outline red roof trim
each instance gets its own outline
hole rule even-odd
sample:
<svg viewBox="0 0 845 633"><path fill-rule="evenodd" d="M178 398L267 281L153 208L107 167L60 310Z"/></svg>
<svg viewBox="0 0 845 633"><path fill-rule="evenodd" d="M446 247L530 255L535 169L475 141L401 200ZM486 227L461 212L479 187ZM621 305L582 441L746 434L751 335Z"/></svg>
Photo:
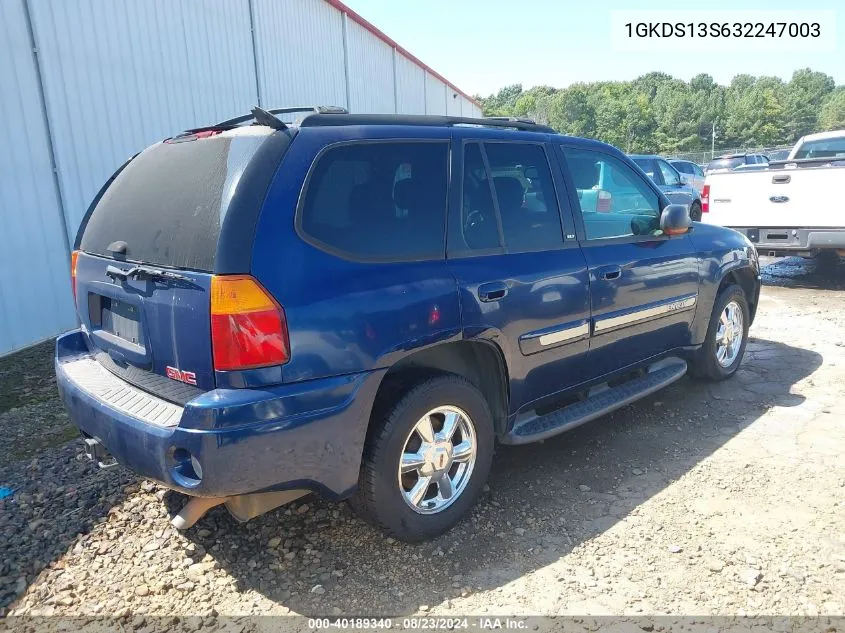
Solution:
<svg viewBox="0 0 845 633"><path fill-rule="evenodd" d="M408 59L423 69L429 74L435 77L481 109L482 104L477 101L419 59L375 26L360 15L351 9L339 0L324 0L330 5L336 9L348 15L351 19L381 40L396 50Z"/></svg>

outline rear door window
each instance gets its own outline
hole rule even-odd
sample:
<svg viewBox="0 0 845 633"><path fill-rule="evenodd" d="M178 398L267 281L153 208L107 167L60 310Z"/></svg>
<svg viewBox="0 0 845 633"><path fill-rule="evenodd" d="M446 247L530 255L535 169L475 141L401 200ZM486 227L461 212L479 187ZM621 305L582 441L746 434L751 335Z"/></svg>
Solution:
<svg viewBox="0 0 845 633"><path fill-rule="evenodd" d="M144 151L127 164L104 193L83 226L79 246L82 251L112 258L115 243L126 242L125 260L202 271L212 271L222 224L230 208L230 203L243 172L258 149L268 139L269 133L251 132L232 132L201 139L195 137L156 144Z"/></svg>
<svg viewBox="0 0 845 633"><path fill-rule="evenodd" d="M492 142L485 145L501 221L505 246L508 252L520 252L546 250L562 246L563 240L560 216L550 170L545 151L541 145L522 143L498 143Z"/></svg>
<svg viewBox="0 0 845 633"><path fill-rule="evenodd" d="M399 142L365 142L340 145L329 149L319 158L308 180L297 221L300 233L313 245L348 259L364 261L406 261L444 258L445 248L445 219L446 213L448 142L403 141Z"/></svg>
<svg viewBox="0 0 845 633"><path fill-rule="evenodd" d="M538 144L503 142L489 142L484 144L472 143L465 144L462 190L461 228L465 246L472 251L489 251L503 246L510 253L539 251L559 248L564 243L559 211L548 160L544 148Z"/></svg>

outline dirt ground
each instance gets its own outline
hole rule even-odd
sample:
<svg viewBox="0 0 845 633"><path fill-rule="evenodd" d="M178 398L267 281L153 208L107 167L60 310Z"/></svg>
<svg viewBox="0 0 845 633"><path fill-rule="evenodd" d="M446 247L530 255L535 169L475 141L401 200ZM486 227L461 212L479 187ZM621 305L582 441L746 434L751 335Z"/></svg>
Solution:
<svg viewBox="0 0 845 633"><path fill-rule="evenodd" d="M685 378L665 390L583 427L538 445L498 448L489 486L469 519L436 541L414 546L394 542L352 516L347 507L310 497L241 526L217 509L184 534L170 529L167 515L182 499L120 468L98 471L82 457L79 441L68 442L68 425L54 394L49 349L36 348L24 355L0 360L0 485L15 490L0 506L0 615L241 614L552 614L843 615L845 600L845 271L790 258L766 265L765 286L745 361L734 379L717 385Z"/></svg>

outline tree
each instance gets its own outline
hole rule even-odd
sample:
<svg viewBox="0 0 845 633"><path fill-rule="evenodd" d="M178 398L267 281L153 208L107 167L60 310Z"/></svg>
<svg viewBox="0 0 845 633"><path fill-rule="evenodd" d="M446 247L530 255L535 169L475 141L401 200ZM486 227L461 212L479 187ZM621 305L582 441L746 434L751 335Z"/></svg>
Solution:
<svg viewBox="0 0 845 633"><path fill-rule="evenodd" d="M647 73L632 81L579 83L560 90L544 84L525 91L520 84L507 85L496 93L480 99L486 115L530 117L566 134L594 138L613 144L628 152L678 153L710 148L712 125L716 123L718 145L724 148L769 146L794 142L799 136L821 129L845 128L845 87L836 88L830 75L802 68L795 72L788 83L774 77L757 77L747 74L736 75L727 87L717 84L710 75L700 74L685 82L660 72Z"/></svg>
<svg viewBox="0 0 845 633"><path fill-rule="evenodd" d="M834 89L835 85L833 78L823 73L805 68L794 72L792 78L786 87L786 100L788 141L793 142L800 137L817 130L819 125L819 117L822 104Z"/></svg>
<svg viewBox="0 0 845 633"><path fill-rule="evenodd" d="M825 131L832 130L840 130L845 129L845 87L839 87L831 94L822 107L819 116L819 125L820 129Z"/></svg>

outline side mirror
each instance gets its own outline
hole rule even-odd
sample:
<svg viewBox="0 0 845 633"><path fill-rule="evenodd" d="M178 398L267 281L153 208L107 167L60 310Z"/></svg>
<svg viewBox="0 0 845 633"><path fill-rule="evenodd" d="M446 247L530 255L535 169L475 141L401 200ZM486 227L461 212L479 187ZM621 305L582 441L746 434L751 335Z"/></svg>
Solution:
<svg viewBox="0 0 845 633"><path fill-rule="evenodd" d="M670 204L663 209L660 219L660 228L664 234L668 236L685 234L689 231L691 224L691 220L689 214L689 209L686 205L676 204Z"/></svg>
<svg viewBox="0 0 845 633"><path fill-rule="evenodd" d="M683 174L682 173L679 177L679 185L681 186L685 186L689 184L688 178L689 177Z"/></svg>

